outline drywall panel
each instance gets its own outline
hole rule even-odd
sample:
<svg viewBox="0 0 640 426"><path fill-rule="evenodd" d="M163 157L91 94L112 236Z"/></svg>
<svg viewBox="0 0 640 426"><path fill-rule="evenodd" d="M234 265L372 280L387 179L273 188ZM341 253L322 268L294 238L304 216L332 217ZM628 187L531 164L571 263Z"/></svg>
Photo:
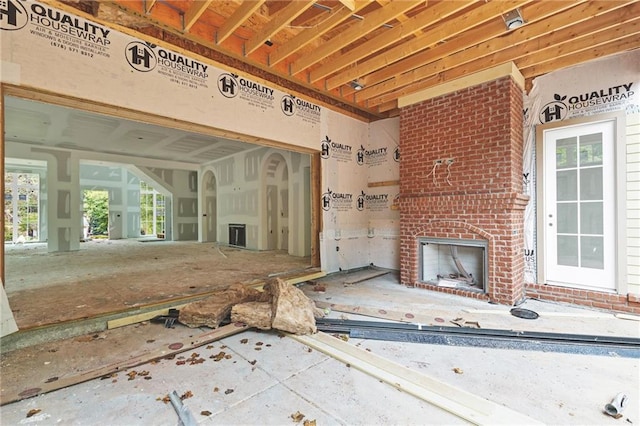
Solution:
<svg viewBox="0 0 640 426"><path fill-rule="evenodd" d="M322 107L267 83L223 69L210 60L168 45L143 35L129 35L97 22L96 18L76 12L70 13L30 0L22 1L10 0L12 7L2 6L1 39L2 82L41 89L74 97L165 116L170 112L172 118L225 130L298 147L315 148L319 136ZM48 72L41 72L44 63Z"/></svg>
<svg viewBox="0 0 640 426"><path fill-rule="evenodd" d="M535 252L536 244L536 186L535 129L538 125L615 112L624 113L627 129L623 134L618 136L618 144L617 150L622 161L617 164L617 174L630 173L616 182L626 185L626 194L621 197L626 199L624 217L630 218L639 217L640 204L634 198L634 173L640 170L640 158L636 159L635 154L640 146L640 140L634 126L640 111L640 50L635 50L550 73L534 80L531 92L525 97L524 114L525 123L524 136L523 191L530 196L530 201L525 211L525 282L537 282L537 261L539 254ZM628 292L640 294L640 275L628 274ZM623 250L633 252L632 239L623 237L621 242ZM627 259L628 264L633 264L635 259ZM622 283L620 288L624 288L626 283Z"/></svg>
<svg viewBox="0 0 640 426"><path fill-rule="evenodd" d="M13 313L9 305L8 299L3 284L0 280L0 292L1 290L0 299L0 338L18 331L18 328L14 318Z"/></svg>

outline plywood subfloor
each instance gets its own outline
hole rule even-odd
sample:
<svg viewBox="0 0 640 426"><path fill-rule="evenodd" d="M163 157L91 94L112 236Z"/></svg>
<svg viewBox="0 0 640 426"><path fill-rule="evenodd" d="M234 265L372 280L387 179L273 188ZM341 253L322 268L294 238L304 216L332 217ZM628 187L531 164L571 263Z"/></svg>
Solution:
<svg viewBox="0 0 640 426"><path fill-rule="evenodd" d="M80 244L80 251L61 253L48 253L45 244L31 244L7 247L5 254L6 288L10 304L19 328L24 329L105 314L208 292L225 287L233 283L265 279L270 275L290 271L301 271L310 266L310 259L291 256L282 251L259 252L229 247L221 247L212 243L123 240L94 240Z"/></svg>

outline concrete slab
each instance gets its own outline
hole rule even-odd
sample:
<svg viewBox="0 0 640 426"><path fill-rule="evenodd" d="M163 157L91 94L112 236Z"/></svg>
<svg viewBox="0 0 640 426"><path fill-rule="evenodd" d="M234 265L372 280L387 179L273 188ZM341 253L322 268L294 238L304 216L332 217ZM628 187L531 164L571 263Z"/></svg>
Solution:
<svg viewBox="0 0 640 426"><path fill-rule="evenodd" d="M183 401L201 424L294 424L290 416L299 411L319 424L463 424L460 419L305 346L276 332L246 331L174 357L139 366L104 380L99 379L0 407L1 424L50 424L175 425L178 418L172 406L160 400L175 389L181 396L189 391L193 395ZM348 342L448 384L486 398L548 424L637 424L640 420L640 358L625 358L500 349L464 347L352 339ZM421 315L448 321L459 316L479 321L484 328L523 329L590 334L602 334L639 337L640 323L608 316L594 317L577 315L602 312L528 300L524 306L530 309L576 315L525 320L504 313L510 307L490 305L481 301L401 287L390 274L353 285L346 285L340 280L323 279L324 293L313 292L313 285L302 285L301 289L314 298L352 305L361 303L382 308L411 311ZM2 388L38 384L54 375L72 374L128 356L137 348L158 346L204 332L177 326L172 330L153 324L138 324L106 332L98 337L55 342L2 355ZM630 402L622 419L617 420L602 413L604 406L619 392L627 393ZM468 314L464 309L497 310L498 314ZM331 312L331 316L364 319L355 315ZM32 409L41 409L39 413L28 419L26 414ZM212 359L221 352L228 356L216 361ZM133 380L126 374L136 372Z"/></svg>

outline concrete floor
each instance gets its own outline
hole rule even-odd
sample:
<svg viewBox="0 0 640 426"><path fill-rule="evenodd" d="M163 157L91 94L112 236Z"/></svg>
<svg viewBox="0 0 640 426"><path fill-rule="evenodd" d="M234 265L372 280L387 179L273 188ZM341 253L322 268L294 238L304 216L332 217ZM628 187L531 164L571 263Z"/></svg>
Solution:
<svg viewBox="0 0 640 426"><path fill-rule="evenodd" d="M426 402L400 391L366 374L276 332L260 332L249 330L177 356L136 367L105 380L96 379L40 396L5 405L0 408L1 424L138 425L176 425L179 419L171 405L160 400L174 390L180 395L191 393L184 403L200 424L227 424L232 425L295 424L291 416L298 412L319 425L457 424L465 421ZM481 396L546 424L638 424L640 420L640 352L636 358L569 354L550 352L438 345L351 339L350 343L450 385ZM326 288L325 292L315 292L313 283L300 286L312 299L326 302L407 311L426 318L450 321L456 318L479 322L483 328L494 328L640 337L640 322L620 319L602 312L530 300L522 306L540 313L538 320L525 320L508 315L509 307L492 305L480 301L399 286L396 276L389 274L355 284L345 284L349 275L342 274L315 281ZM169 330L158 324L143 323L112 330L88 337L48 343L4 354L0 365L2 394L15 393L56 377L62 378L123 359L143 350L196 335L208 329L195 330L180 326ZM603 407L619 392L626 392L630 402L622 418L617 420L602 413ZM330 316L338 318L371 319L332 311ZM147 379L138 375L130 381L128 374L148 372ZM222 351L228 356L218 361L211 358ZM28 419L27 414L32 408L42 410ZM191 356L205 361L200 363L190 363Z"/></svg>

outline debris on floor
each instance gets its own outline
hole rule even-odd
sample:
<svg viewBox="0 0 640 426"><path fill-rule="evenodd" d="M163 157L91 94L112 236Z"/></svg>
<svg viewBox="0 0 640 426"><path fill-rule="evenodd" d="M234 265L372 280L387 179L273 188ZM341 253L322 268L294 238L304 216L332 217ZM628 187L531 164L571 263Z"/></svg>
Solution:
<svg viewBox="0 0 640 426"><path fill-rule="evenodd" d="M266 295L262 292L239 283L237 283L224 290L217 292L202 300L190 303L183 307L180 311L178 318L179 322L191 328L206 326L212 328L216 328L230 315L232 307L237 304L255 301L265 301Z"/></svg>
<svg viewBox="0 0 640 426"><path fill-rule="evenodd" d="M231 318L233 322L243 322L249 326L264 329L276 329L296 334L308 334L316 332L315 317L320 317L324 315L323 311L316 308L313 302L300 290L278 277L264 286L265 297L269 297L269 302L257 303L253 302L235 305L232 309Z"/></svg>

